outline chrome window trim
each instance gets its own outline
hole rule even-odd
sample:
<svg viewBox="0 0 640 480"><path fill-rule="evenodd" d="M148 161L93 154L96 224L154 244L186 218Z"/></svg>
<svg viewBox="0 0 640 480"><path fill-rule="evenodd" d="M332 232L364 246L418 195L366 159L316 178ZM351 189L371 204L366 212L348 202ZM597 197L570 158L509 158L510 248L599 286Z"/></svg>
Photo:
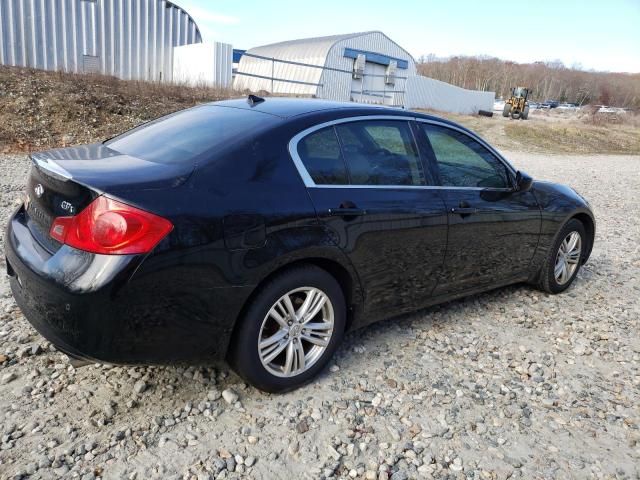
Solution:
<svg viewBox="0 0 640 480"><path fill-rule="evenodd" d="M298 144L302 139L316 131L320 130L324 128L345 123L350 123L358 121L375 120L398 120L407 122L412 121L414 117L408 116L382 115L366 115L368 116L346 117L348 118L337 119L315 125L304 130L295 135L289 142L288 148L295 165L307 188L330 187L349 188L358 187L373 188L382 186L354 185L334 185L316 184L311 177L298 153Z"/></svg>
<svg viewBox="0 0 640 480"><path fill-rule="evenodd" d="M507 192L512 191L512 189L506 188L484 187L469 187L447 186L426 185L424 186L394 185L346 185L324 184L315 185L315 184L306 188L316 189L320 188L329 189L362 189L366 188L373 189L402 190L409 190L413 189L420 190L457 190L480 191L490 191Z"/></svg>
<svg viewBox="0 0 640 480"><path fill-rule="evenodd" d="M339 124L373 120L395 120L408 122L413 121L432 124L456 130L472 138L486 148L515 175L515 169L494 149L480 138L458 127L442 122L412 116L398 115L367 115L363 116L349 117L324 122L305 129L291 138L288 145L289 153L299 174L307 188L350 189L370 189L447 190L492 191L507 192L513 190L509 188L471 187L462 187L435 185L354 185L316 184L311 177L298 153L298 144L302 139L316 131Z"/></svg>

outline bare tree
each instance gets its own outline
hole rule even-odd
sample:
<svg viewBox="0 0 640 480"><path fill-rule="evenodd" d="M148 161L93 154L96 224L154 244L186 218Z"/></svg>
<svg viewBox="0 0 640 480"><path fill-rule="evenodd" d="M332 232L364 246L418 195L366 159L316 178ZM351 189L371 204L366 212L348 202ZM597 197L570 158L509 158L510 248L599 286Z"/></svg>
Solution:
<svg viewBox="0 0 640 480"><path fill-rule="evenodd" d="M498 97L504 97L510 94L511 87L522 85L533 89L533 99L539 101L550 99L583 105L595 102L636 109L640 108L640 74L617 73L585 71L576 63L569 69L559 60L521 64L485 56L471 57L456 56L445 59L438 58L433 53L421 58L417 66L420 74L469 89L488 91L494 91Z"/></svg>

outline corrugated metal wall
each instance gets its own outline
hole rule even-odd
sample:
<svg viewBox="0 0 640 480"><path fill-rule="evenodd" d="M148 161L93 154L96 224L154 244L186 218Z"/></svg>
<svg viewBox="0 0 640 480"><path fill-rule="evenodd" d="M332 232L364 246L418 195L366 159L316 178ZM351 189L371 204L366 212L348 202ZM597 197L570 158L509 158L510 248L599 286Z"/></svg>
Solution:
<svg viewBox="0 0 640 480"><path fill-rule="evenodd" d="M240 59L234 85L237 90L249 90L255 92L263 90L279 94L306 95L316 95L319 82L322 75L322 68L314 68L307 65L323 67L326 61L328 50L340 39L346 36L341 35L283 42L249 49ZM289 62L297 62L305 65L299 65L292 63L272 62L272 58ZM294 82L272 81L272 79L292 80Z"/></svg>
<svg viewBox="0 0 640 480"><path fill-rule="evenodd" d="M406 108L427 108L442 111L464 114L477 114L479 110L492 111L495 98L494 92L468 90L434 79L422 76L409 77L407 85Z"/></svg>
<svg viewBox="0 0 640 480"><path fill-rule="evenodd" d="M195 21L183 10L168 0L0 0L0 64L83 73L101 73L127 79L158 80L171 80L173 47L203 41Z"/></svg>

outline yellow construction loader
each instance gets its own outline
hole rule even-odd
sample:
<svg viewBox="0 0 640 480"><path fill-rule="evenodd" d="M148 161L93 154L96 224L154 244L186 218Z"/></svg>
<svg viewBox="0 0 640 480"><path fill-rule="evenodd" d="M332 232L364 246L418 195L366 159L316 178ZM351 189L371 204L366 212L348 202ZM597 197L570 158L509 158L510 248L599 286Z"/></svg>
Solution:
<svg viewBox="0 0 640 480"><path fill-rule="evenodd" d="M528 119L529 111L529 105L527 99L531 91L526 87L516 87L512 89L512 95L505 103L503 111L503 117L507 117L511 116L512 119L522 119L524 120Z"/></svg>

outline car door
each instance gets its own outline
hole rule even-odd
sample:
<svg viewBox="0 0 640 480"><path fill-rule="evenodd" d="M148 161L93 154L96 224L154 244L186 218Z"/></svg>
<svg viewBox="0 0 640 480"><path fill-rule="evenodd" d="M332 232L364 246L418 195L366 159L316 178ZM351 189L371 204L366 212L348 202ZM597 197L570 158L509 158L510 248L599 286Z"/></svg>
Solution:
<svg viewBox="0 0 640 480"><path fill-rule="evenodd" d="M365 324L386 316L413 310L426 304L432 293L443 266L446 246L447 216L444 203L438 191L427 187L433 180L423 165L408 119L360 117L356 119L342 120L305 131L292 140L290 150L305 182L321 222L333 232L336 244L345 252L357 270L366 298Z"/></svg>
<svg viewBox="0 0 640 480"><path fill-rule="evenodd" d="M419 122L419 127L425 135L431 148L429 153L434 174L441 186L440 190L448 212L449 225L448 244L444 268L434 295L443 295L521 280L527 277L530 264L536 250L541 226L541 213L533 192L519 192L514 190L515 174L510 166L477 139L462 130L443 124Z"/></svg>

